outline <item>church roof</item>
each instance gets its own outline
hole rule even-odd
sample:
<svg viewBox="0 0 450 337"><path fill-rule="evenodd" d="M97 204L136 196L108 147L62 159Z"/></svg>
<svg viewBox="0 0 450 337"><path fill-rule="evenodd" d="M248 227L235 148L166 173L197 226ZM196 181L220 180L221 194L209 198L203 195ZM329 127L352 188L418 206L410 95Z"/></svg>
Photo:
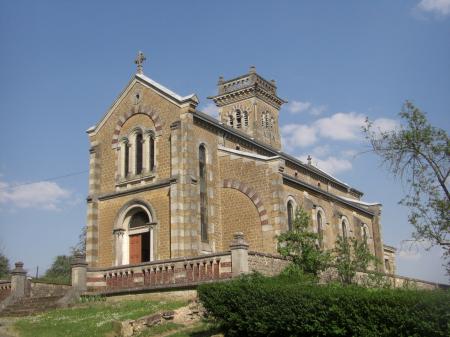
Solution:
<svg viewBox="0 0 450 337"><path fill-rule="evenodd" d="M189 95L185 96L181 96L179 95L162 85L148 77L143 74L136 74L135 76L156 88L160 91L170 96L180 102L184 102L189 100L193 100L198 103L199 103L198 97L193 93Z"/></svg>
<svg viewBox="0 0 450 337"><path fill-rule="evenodd" d="M200 111L196 110L195 112L195 116L204 121L247 141L260 148L261 148L275 156L279 156L284 159L289 161L303 168L308 171L318 175L355 194L359 196L363 196L363 192L351 187L347 184L335 178L324 171L319 169L312 165L306 164L301 161L293 156L281 151L279 151L272 147L264 143L258 141L250 137L246 134L240 131L226 125L215 118L208 115Z"/></svg>
<svg viewBox="0 0 450 337"><path fill-rule="evenodd" d="M101 127L117 105L125 96L128 92L131 87L137 82L139 82L151 88L160 94L168 98L169 100L178 105L183 105L190 102L196 106L199 102L199 100L196 94L192 94L185 96L181 96L159 83L144 74L136 73L130 80L128 84L124 89L118 96L111 106L107 111L102 118L97 124L92 126L85 131L88 133L92 133L97 131Z"/></svg>

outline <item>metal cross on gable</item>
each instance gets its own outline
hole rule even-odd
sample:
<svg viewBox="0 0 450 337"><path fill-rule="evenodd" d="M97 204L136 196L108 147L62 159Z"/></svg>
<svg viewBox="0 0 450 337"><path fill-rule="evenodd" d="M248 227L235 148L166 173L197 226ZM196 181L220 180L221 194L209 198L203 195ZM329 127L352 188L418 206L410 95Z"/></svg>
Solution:
<svg viewBox="0 0 450 337"><path fill-rule="evenodd" d="M137 73L139 74L143 74L143 62L147 59L142 51L139 51L137 56L135 60L135 64L137 65Z"/></svg>

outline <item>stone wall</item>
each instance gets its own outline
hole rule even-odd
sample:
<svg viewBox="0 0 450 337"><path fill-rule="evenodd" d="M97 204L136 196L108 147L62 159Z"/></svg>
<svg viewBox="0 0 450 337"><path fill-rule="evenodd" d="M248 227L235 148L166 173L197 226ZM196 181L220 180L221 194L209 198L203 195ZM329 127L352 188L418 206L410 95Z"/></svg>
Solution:
<svg viewBox="0 0 450 337"><path fill-rule="evenodd" d="M57 296L61 296L65 295L68 290L72 287L69 285L43 283L36 281L31 281L29 286L30 288L30 294L29 292L30 297L42 297Z"/></svg>
<svg viewBox="0 0 450 337"><path fill-rule="evenodd" d="M250 251L248 254L249 271L255 271L267 276L274 276L279 274L290 262L286 259L280 256L276 255L269 254Z"/></svg>

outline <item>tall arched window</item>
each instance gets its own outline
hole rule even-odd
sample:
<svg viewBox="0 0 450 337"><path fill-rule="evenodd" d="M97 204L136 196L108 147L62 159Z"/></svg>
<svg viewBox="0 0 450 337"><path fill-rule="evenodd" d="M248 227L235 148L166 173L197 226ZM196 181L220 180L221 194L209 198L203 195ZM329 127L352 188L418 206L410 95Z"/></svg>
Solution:
<svg viewBox="0 0 450 337"><path fill-rule="evenodd" d="M268 128L269 128L270 124L270 119L269 112L266 112L265 114L265 118L264 123L265 121L265 127Z"/></svg>
<svg viewBox="0 0 450 337"><path fill-rule="evenodd" d="M342 236L343 240L347 241L347 224L345 220L346 219L343 219L341 224L342 230Z"/></svg>
<svg viewBox="0 0 450 337"><path fill-rule="evenodd" d="M247 127L248 125L248 113L249 112L245 111L243 113L243 121L244 127Z"/></svg>
<svg viewBox="0 0 450 337"><path fill-rule="evenodd" d="M238 108L238 110L236 110L236 128L241 128L242 122L241 112Z"/></svg>
<svg viewBox="0 0 450 337"><path fill-rule="evenodd" d="M150 135L149 138L149 170L152 171L154 170L155 162L155 140L153 135Z"/></svg>
<svg viewBox="0 0 450 337"><path fill-rule="evenodd" d="M363 242L366 246L367 245L368 237L367 228L363 223L362 230L362 236Z"/></svg>
<svg viewBox="0 0 450 337"><path fill-rule="evenodd" d="M293 228L294 214L294 206L292 200L289 200L287 204L287 209L288 225L288 229L290 232Z"/></svg>
<svg viewBox="0 0 450 337"><path fill-rule="evenodd" d="M204 242L208 241L208 227L207 220L208 222L207 209L207 181L206 158L206 150L204 145L200 145L199 150L199 174L200 196L200 208L201 236L201 240Z"/></svg>
<svg viewBox="0 0 450 337"><path fill-rule="evenodd" d="M136 174L140 174L142 173L143 163L143 138L142 133L138 133L136 136L136 140L135 149L136 149L135 156L136 159L135 164L136 162L135 170Z"/></svg>
<svg viewBox="0 0 450 337"><path fill-rule="evenodd" d="M323 245L323 221L321 211L317 212L317 230L319 247L322 247Z"/></svg>
<svg viewBox="0 0 450 337"><path fill-rule="evenodd" d="M129 174L129 147L128 142L124 142L124 177L127 177Z"/></svg>

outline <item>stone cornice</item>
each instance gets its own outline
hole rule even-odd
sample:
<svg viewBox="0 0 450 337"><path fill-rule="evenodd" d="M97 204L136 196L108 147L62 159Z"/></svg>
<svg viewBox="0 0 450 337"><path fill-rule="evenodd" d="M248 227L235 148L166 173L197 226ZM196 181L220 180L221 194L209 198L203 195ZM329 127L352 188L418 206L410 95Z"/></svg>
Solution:
<svg viewBox="0 0 450 337"><path fill-rule="evenodd" d="M279 156L292 164L300 167L308 172L310 172L336 185L340 188L347 191L351 191L362 197L363 193L356 189L352 188L336 179L326 174L322 171L310 165L305 164L296 158L281 151L279 151L268 145L260 142L252 138L240 131L228 126L214 118L206 114L199 111L195 111L194 118L207 124L211 127L218 129L229 135L230 135L252 145L257 148L264 150L269 155Z"/></svg>
<svg viewBox="0 0 450 337"><path fill-rule="evenodd" d="M173 179L164 179L157 182L137 187L115 192L103 194L99 196L98 195L98 200L100 200L101 201L123 196L137 193L149 190L158 189L158 188L167 187L171 184Z"/></svg>
<svg viewBox="0 0 450 337"><path fill-rule="evenodd" d="M371 217L375 215L374 213L366 209L348 201L343 199L338 196L302 181L286 174L282 174L283 180L303 187L306 189L310 190L327 197L333 200L350 207L363 213Z"/></svg>

